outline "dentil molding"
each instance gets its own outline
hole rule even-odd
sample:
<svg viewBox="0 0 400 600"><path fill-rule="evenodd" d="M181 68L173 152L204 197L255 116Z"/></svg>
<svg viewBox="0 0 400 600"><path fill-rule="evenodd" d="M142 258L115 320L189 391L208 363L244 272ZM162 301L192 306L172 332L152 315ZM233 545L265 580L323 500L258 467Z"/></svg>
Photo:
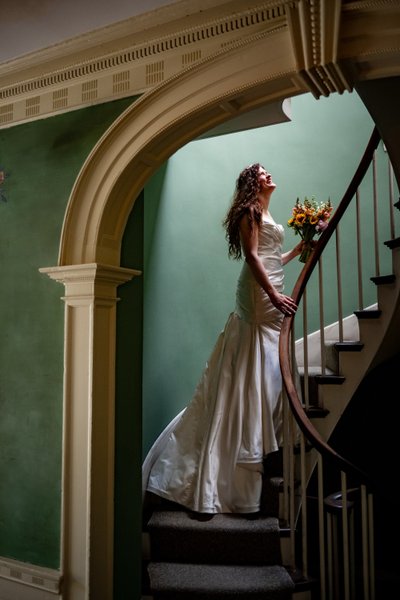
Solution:
<svg viewBox="0 0 400 600"><path fill-rule="evenodd" d="M158 11L148 12L140 18L132 18L116 25L107 27L69 41L0 65L0 127L6 127L20 122L32 120L99 103L142 94L197 62L249 35L285 25L285 6L294 4L293 0L270 0L266 2L247 2L245 10L241 1L227 2L206 2L203 11L194 0L187 0Z"/></svg>
<svg viewBox="0 0 400 600"><path fill-rule="evenodd" d="M291 52L298 66L298 71L309 91L317 97L335 92L351 91L354 78L373 78L398 74L400 47L399 0L274 0L250 0L245 3L241 0L204 0L199 8L198 0L183 0L177 3L71 39L46 49L0 64L0 128L116 99L140 95L205 59L236 44L247 37L284 28L290 31Z"/></svg>

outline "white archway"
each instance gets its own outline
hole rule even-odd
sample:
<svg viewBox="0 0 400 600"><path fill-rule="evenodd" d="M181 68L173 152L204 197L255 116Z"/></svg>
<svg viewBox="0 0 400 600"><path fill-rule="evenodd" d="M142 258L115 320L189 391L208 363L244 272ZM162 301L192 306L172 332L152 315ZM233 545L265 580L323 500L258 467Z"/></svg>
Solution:
<svg viewBox="0 0 400 600"><path fill-rule="evenodd" d="M115 317L118 286L139 272L120 268L120 246L127 218L136 199L146 182L162 163L179 148L205 131L231 118L268 103L310 91L316 96L351 90L356 81L400 74L399 32L393 31L390 10L397 3L389 1L380 3L342 3L338 0L322 0L312 3L307 0L277 3L285 6L285 22L240 41L185 70L145 95L118 118L101 139L86 161L72 191L63 227L58 267L41 270L65 285L66 318L65 323L64 450L62 558L65 600L111 600L113 583L114 393L115 341Z"/></svg>

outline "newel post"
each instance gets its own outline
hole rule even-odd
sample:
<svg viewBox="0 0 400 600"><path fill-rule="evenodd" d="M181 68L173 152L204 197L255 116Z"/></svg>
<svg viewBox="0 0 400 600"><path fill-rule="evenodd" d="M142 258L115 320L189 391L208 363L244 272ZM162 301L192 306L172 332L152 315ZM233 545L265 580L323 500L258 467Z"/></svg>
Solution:
<svg viewBox="0 0 400 600"><path fill-rule="evenodd" d="M63 444L61 551L61 569L63 577L62 600L112 600L113 592L114 482L115 351L117 287L141 273L134 270L94 263L39 269L52 279L65 285L64 379Z"/></svg>

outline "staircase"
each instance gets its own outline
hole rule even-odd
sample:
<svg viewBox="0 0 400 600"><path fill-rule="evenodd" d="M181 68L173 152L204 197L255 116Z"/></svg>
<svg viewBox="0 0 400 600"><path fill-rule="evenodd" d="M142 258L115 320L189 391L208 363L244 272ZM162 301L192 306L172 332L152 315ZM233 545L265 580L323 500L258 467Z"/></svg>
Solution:
<svg viewBox="0 0 400 600"><path fill-rule="evenodd" d="M239 598L257 600L289 600L293 598L310 598L303 594L312 587L313 582L302 580L300 574L286 566L287 531L279 518L279 498L281 486L282 454L278 452L269 456L265 461L261 512L254 515L225 514L207 515L196 515L178 506L146 493L144 508L144 534L146 552L143 565L143 599L166 600L187 600L195 598L201 600L233 600Z"/></svg>
<svg viewBox="0 0 400 600"><path fill-rule="evenodd" d="M329 441L340 419L364 378L376 366L400 352L400 238L395 237L393 224L391 234L384 241L384 251L392 253L392 271L381 275L379 267L369 277L377 288L376 304L365 307L360 299L355 313L311 334L306 331L296 345L290 342L293 317L285 317L282 329L280 349L281 367L288 400L284 419L286 440L283 451L268 456L265 462L261 511L258 515L217 515L199 518L177 506L146 493L143 504L143 600L192 599L207 600L229 599L375 600L375 581L373 515L373 492L377 491L367 475L329 446ZM375 129L359 167L328 227L318 242L313 255L302 271L292 295L299 306L312 270L320 263L322 252L336 229L366 172L380 138ZM303 399L298 398L291 369L291 354L295 354L303 384ZM160 450L179 414L153 446L153 459ZM143 474L144 488L151 460L149 455L144 464ZM313 299L311 304L314 311L320 300ZM295 434L296 428L300 430L300 438ZM392 204L397 210L400 203Z"/></svg>
<svg viewBox="0 0 400 600"><path fill-rule="evenodd" d="M390 241L390 248L392 252L392 273L377 277L370 277L377 289L377 303L362 310L354 310L354 317L348 318L346 340L338 341L336 329L330 327L324 338L325 356L325 371L322 375L320 365L308 365L309 406L306 411L309 417L315 421L316 428L323 438L328 440L348 403L368 371L374 366L392 354L393 341L390 337L396 329L399 318L397 306L400 298L400 238ZM302 346L300 342L297 349L298 365L301 361ZM304 366L299 366L300 374L304 380Z"/></svg>
<svg viewBox="0 0 400 600"><path fill-rule="evenodd" d="M308 367L308 384L309 404L305 412L318 433L325 441L333 438L332 447L340 446L336 429L339 422L367 374L387 361L400 352L398 333L400 329L400 237L385 244L392 254L393 273L371 278L376 286L377 303L363 310L356 311L350 320L347 340L340 342L325 338L325 374L321 375L321 365ZM361 551L349 545L349 552L354 552L349 567L349 579L354 590L344 596L342 582L331 585L331 591L319 590L319 595L314 597L336 600L347 598L360 600L385 599L390 597L400 584L396 568L389 564L382 565L382 555L387 556L388 550L383 551L381 544L392 545L388 529L388 523L393 532L399 530L396 523L390 524L391 520L388 515L378 514L383 510L394 514L396 507L393 498L387 499L389 478L382 485L374 488L374 510L370 510L376 531L373 535L373 525L369 525L372 542L370 552L376 553L373 579L370 584L374 588L363 591ZM307 439L304 461L305 483L307 490L306 504L302 509L308 512L307 576L320 580L318 560L321 551L318 537L322 528L324 537L331 535L341 536L343 513L343 500L340 493L334 494L331 489L340 490L340 484L336 482L336 488L325 482L333 475L324 473L324 513L325 525L318 524L315 516L318 512L315 473L318 462L318 454L312 450L312 443ZM359 427L364 428L367 418L360 409L358 422L353 420L354 434L347 432L353 439L353 447L361 441L357 432ZM353 505L349 488L347 499L351 506L349 514L352 519L361 519ZM383 402L393 394L384 393L385 385L380 385L380 394L376 399ZM370 472L372 467L364 461L355 462L362 469L366 468ZM302 569L302 551L297 552L296 564ZM297 536L301 517L297 515L294 534ZM379 437L376 433L366 442L374 445ZM342 548L335 546L340 561L343 561ZM299 368L300 374L304 391L304 367ZM353 453L344 454L348 460L353 461L352 455L357 455L353 448ZM364 411L371 408L371 402L364 402ZM299 473L301 467L297 461L294 473ZM302 348L300 342L297 352L301 356ZM342 569L331 565L333 571ZM356 487L357 494L360 486L358 481Z"/></svg>
<svg viewBox="0 0 400 600"><path fill-rule="evenodd" d="M378 192L378 181L376 175L376 157L379 135L375 128L359 166L342 200L295 285L292 296L297 303L309 304L315 312L320 312L320 329L311 335L305 331L297 349L291 348L290 333L294 318L285 318L280 338L281 369L289 402L288 419L293 415L300 432L300 455L291 465L289 478L298 477L301 499L289 516L293 556L297 549L295 562L305 574L319 578L319 598L331 600L374 600L383 589L375 568L376 537L374 531L374 500L381 499L382 490L370 475L368 465L365 472L330 445L332 435L363 380L373 369L399 353L400 297L400 239L396 238L394 209L400 208L393 201L393 194L384 189ZM372 183L370 197L374 210L371 228L373 233L367 243L373 258L368 261L369 278L376 287L376 303L365 308L363 300L365 271L362 262L365 251L361 234L360 216L362 208L359 189L367 173ZM331 298L337 298L339 321L327 328L324 324L324 280L322 276L322 254L332 237L335 242L336 269L331 266L328 291ZM352 316L342 319L343 290L341 283L341 269L344 263L352 268L354 283L346 292L353 292L355 306L359 306ZM356 232L356 251L350 254L348 248L343 259L339 229L347 217ZM303 399L299 398L295 389L290 356L295 353L303 380ZM314 270L318 276L317 295L307 299L308 284ZM391 255L391 271L381 274L381 256L390 249ZM353 445L358 446L356 427L352 433ZM362 412L357 427L363 427ZM289 504L294 502L289 488ZM355 210L346 211L352 202ZM309 353L307 345L315 342ZM382 231L386 248L381 244Z"/></svg>

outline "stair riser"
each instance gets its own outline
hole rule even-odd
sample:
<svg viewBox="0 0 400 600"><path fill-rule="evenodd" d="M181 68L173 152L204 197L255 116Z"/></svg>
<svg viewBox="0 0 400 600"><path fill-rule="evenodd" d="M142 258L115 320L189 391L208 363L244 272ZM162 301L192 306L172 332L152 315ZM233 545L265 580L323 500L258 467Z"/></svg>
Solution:
<svg viewBox="0 0 400 600"><path fill-rule="evenodd" d="M235 565L230 566L188 565L169 563L150 563L149 568L151 587L155 600L167 599L188 600L196 599L209 600L229 599L234 600L241 598L250 600L290 600L295 589L293 581L285 568L278 566L259 567L255 566L247 567Z"/></svg>
<svg viewBox="0 0 400 600"><path fill-rule="evenodd" d="M312 593L309 591L302 591L300 592L295 592L292 596L292 600L312 600ZM155 600L157 599L153 596L147 595L141 597L141 600ZM237 600L237 595L235 599L236 600ZM193 599L193 595L191 599L192 600Z"/></svg>
<svg viewBox="0 0 400 600"><path fill-rule="evenodd" d="M267 565L280 564L281 560L279 532L270 532L262 534L246 533L236 534L227 532L209 533L169 530L151 532L151 555L153 561L186 562L201 563L206 560L208 564Z"/></svg>
<svg viewBox="0 0 400 600"><path fill-rule="evenodd" d="M212 594L214 593L200 594L196 593L195 595L191 592L188 594L174 592L170 593L166 593L154 594L153 599L156 600L231 600L237 600L240 598L243 600L292 600L293 596L291 593L278 593L268 594L268 592L239 594L228 595L224 593Z"/></svg>

